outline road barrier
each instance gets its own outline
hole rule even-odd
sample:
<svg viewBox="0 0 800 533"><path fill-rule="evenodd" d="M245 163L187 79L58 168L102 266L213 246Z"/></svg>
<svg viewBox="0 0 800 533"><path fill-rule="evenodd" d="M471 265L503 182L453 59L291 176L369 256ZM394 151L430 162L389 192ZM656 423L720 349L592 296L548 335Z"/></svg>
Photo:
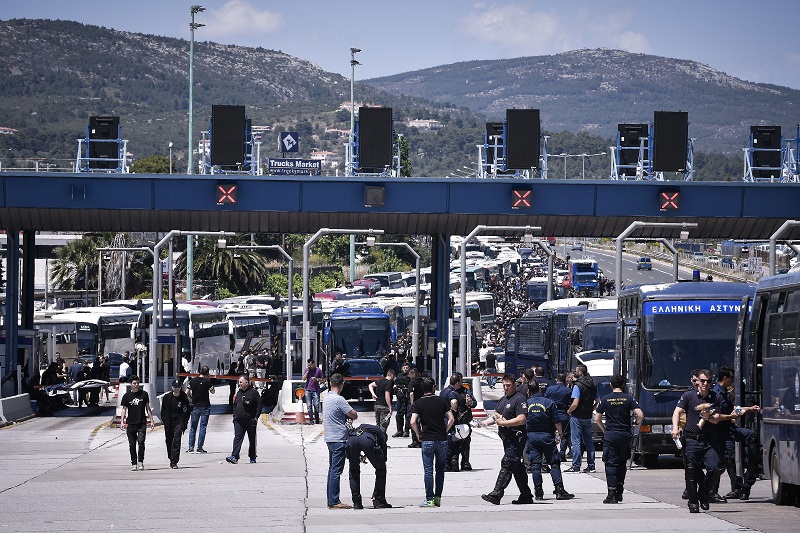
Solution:
<svg viewBox="0 0 800 533"><path fill-rule="evenodd" d="M3 426L33 418L35 414L32 407L29 393L0 398L0 426Z"/></svg>

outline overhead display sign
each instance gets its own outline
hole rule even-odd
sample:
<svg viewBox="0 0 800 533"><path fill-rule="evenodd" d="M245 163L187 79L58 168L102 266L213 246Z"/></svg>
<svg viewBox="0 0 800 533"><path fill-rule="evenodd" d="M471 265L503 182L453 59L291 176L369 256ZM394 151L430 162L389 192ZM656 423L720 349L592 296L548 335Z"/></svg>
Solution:
<svg viewBox="0 0 800 533"><path fill-rule="evenodd" d="M317 160L293 159L288 159L268 158L269 175L319 175L321 172L321 161Z"/></svg>
<svg viewBox="0 0 800 533"><path fill-rule="evenodd" d="M516 189L512 189L511 205L512 209L526 209L531 208L532 204L532 189Z"/></svg>
<svg viewBox="0 0 800 533"><path fill-rule="evenodd" d="M236 204L238 197L238 186L235 184L224 183L220 184L217 184L216 193L216 202L218 205L229 204Z"/></svg>

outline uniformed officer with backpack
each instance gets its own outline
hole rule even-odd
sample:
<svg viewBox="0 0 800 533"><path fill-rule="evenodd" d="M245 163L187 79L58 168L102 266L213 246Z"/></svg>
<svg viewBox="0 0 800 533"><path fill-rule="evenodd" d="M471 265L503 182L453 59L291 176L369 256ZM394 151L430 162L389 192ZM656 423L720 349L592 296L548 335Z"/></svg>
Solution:
<svg viewBox="0 0 800 533"><path fill-rule="evenodd" d="M362 498L360 488L360 465L368 460L375 470L376 476L374 489L372 495L372 505L374 509L392 508L392 504L386 503L385 492L387 473L386 463L387 459L387 438L385 433L379 426L364 424L350 430L346 442L346 455L349 462L349 479L354 509L363 509Z"/></svg>

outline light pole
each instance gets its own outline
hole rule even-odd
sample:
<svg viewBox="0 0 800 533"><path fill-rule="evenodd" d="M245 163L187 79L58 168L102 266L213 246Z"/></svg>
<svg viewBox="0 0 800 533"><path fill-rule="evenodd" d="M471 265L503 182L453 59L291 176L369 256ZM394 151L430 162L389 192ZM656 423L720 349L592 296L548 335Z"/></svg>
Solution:
<svg viewBox="0 0 800 533"><path fill-rule="evenodd" d="M163 284L160 254L163 247L172 241L172 237L184 235L211 235L221 237L236 235L230 232L187 231L177 230L170 230L159 242L154 245L152 252L153 256L152 279L153 296L152 315L150 324L148 354L149 360L148 370L150 376L148 380L155 394L155 385L157 349L157 328L163 325Z"/></svg>
<svg viewBox="0 0 800 533"><path fill-rule="evenodd" d="M418 345L419 324L420 286L420 255L408 243L402 242L393 243L391 242L375 242L373 238L368 238L365 244L370 247L374 246L405 247L415 258L415 274L416 278L415 289L415 298L412 345L412 357L416 363L418 355L419 350Z"/></svg>
<svg viewBox="0 0 800 533"><path fill-rule="evenodd" d="M173 150L173 142L169 142L168 146L169 150L169 174L172 175L173 173L173 167L172 163L173 159L172 157L173 153L172 148Z"/></svg>
<svg viewBox="0 0 800 533"><path fill-rule="evenodd" d="M303 360L307 360L310 356L310 350L309 295L309 273L308 265L310 248L318 239L324 235L333 234L372 235L382 235L385 231L371 229L365 230L320 228L304 245L303 248L303 327L302 354ZM289 374L286 379L289 379Z"/></svg>
<svg viewBox="0 0 800 533"><path fill-rule="evenodd" d="M622 290L622 250L625 239L632 233L638 229L647 228L680 228L682 238L688 238L688 228L697 228L697 223L666 223L652 222L634 221L615 239L616 245L616 255L615 282L617 285L617 295Z"/></svg>
<svg viewBox="0 0 800 533"><path fill-rule="evenodd" d="M199 5L191 5L190 10L191 19L190 26L190 41L189 64L189 108L188 112L189 116L188 137L188 163L187 174L194 174L193 163L193 83L194 71L193 67L194 45L194 30L204 26L204 24L199 23L195 23L195 15L200 12L205 11L205 8Z"/></svg>
<svg viewBox="0 0 800 533"><path fill-rule="evenodd" d="M287 379L289 379L291 374L291 327L293 312L293 259L291 255L287 253L283 247L279 245L251 245L241 246L230 246L226 249L238 250L236 249L267 249L279 251L288 261L288 278L287 297L288 317L284 334L286 339L285 354L286 359L285 366Z"/></svg>
<svg viewBox="0 0 800 533"><path fill-rule="evenodd" d="M360 64L355 58L355 54L361 52L361 49L355 48L350 48L351 55L351 59L350 63L351 67L351 82L350 86L351 92L351 106L350 129L350 175L354 174L353 162L354 136L354 76L355 66Z"/></svg>
<svg viewBox="0 0 800 533"><path fill-rule="evenodd" d="M599 153L588 154L584 153L578 155L581 157L582 161L582 180L585 180L585 157L605 156L607 152L601 152Z"/></svg>
<svg viewBox="0 0 800 533"><path fill-rule="evenodd" d="M467 376L466 367L467 364L466 357L467 318L466 303L466 248L467 244L472 238L481 233L488 231L499 231L522 232L528 235L535 231L541 231L542 227L524 226L493 226L477 225L469 235L465 236L461 243L460 250L460 295L461 299L460 306L459 333L459 355L457 363L457 369ZM453 371L451 367L447 369L448 374ZM452 354L452 348L447 352Z"/></svg>
<svg viewBox="0 0 800 533"><path fill-rule="evenodd" d="M564 153L562 153L558 156L563 158L564 166L564 178L566 181L567 177L567 162L568 154Z"/></svg>

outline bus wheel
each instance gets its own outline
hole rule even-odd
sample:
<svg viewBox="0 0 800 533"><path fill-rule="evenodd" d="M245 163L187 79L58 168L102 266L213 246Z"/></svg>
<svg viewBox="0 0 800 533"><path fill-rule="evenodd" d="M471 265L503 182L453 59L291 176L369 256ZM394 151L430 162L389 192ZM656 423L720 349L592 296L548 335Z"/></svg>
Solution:
<svg viewBox="0 0 800 533"><path fill-rule="evenodd" d="M778 505L791 505L794 501L794 488L791 484L780 482L780 464L777 447L773 447L770 456L770 476L771 486L774 503Z"/></svg>
<svg viewBox="0 0 800 533"><path fill-rule="evenodd" d="M658 458L658 454L646 453L648 454L642 454L642 465L646 468L655 468L657 464Z"/></svg>

